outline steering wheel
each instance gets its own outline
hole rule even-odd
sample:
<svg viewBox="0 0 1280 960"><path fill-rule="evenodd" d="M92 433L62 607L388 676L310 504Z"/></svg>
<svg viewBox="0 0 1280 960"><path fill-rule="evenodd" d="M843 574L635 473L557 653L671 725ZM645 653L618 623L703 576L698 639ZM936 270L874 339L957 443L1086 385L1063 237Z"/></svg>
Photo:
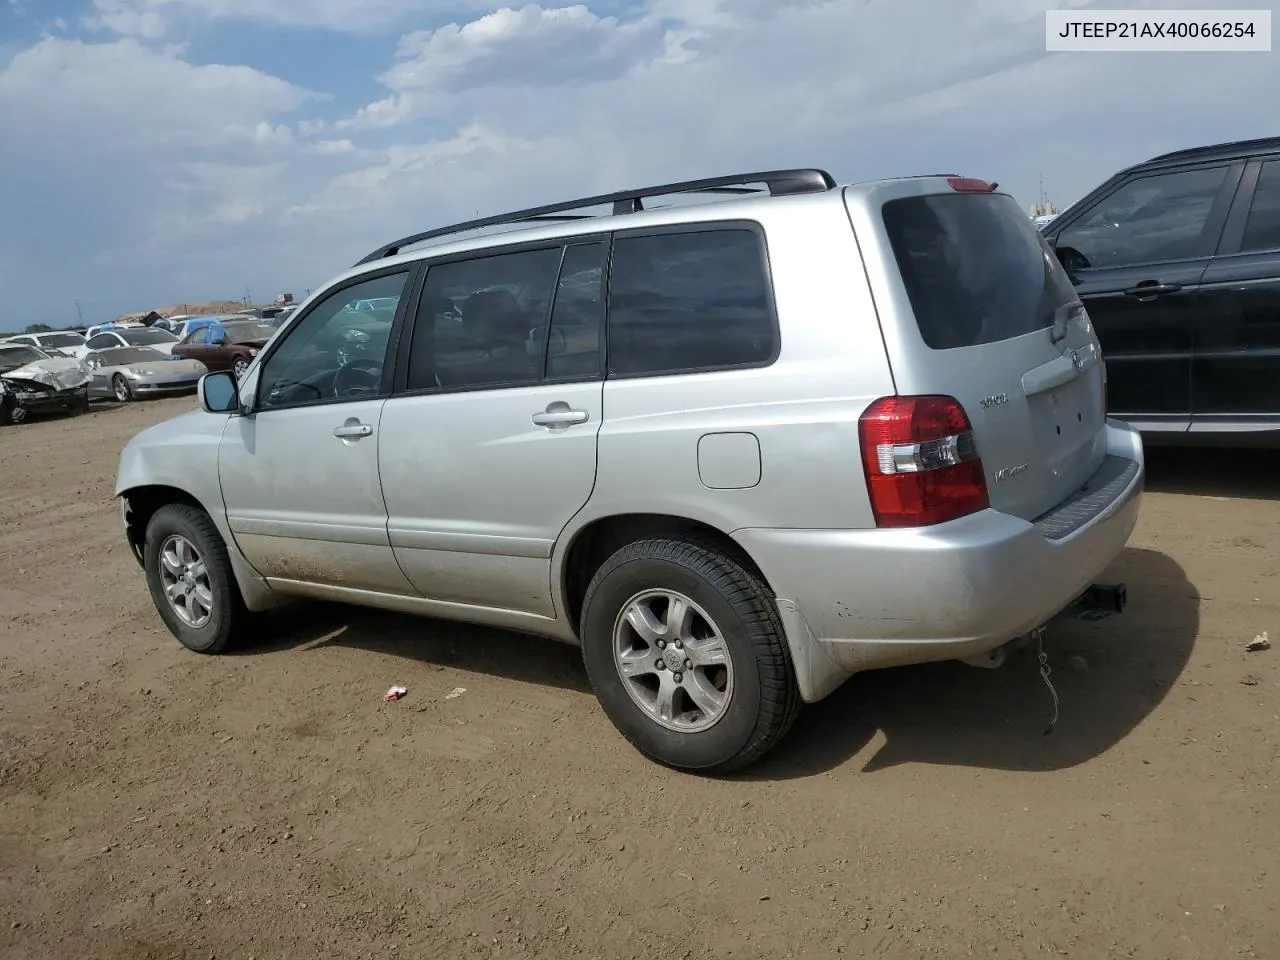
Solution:
<svg viewBox="0 0 1280 960"><path fill-rule="evenodd" d="M336 396L341 397L357 396L375 392L380 385L383 365L380 360L370 359L356 359L341 365L334 376L333 389Z"/></svg>

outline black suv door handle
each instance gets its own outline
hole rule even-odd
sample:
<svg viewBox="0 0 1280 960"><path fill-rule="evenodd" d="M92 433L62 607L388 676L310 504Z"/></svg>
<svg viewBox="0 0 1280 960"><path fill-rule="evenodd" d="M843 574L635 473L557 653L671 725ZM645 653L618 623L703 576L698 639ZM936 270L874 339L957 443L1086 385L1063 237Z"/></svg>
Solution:
<svg viewBox="0 0 1280 960"><path fill-rule="evenodd" d="M1182 290L1182 285L1178 283L1145 282L1124 290L1124 295L1144 300L1153 299L1161 295L1174 293Z"/></svg>

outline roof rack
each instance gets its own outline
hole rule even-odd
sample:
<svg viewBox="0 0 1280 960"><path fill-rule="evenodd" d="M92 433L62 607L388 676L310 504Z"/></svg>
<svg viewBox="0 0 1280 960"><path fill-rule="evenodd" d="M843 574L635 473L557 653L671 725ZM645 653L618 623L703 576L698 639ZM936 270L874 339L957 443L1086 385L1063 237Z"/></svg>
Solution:
<svg viewBox="0 0 1280 960"><path fill-rule="evenodd" d="M792 169L751 173L672 183L567 201L463 222L408 236L381 247L359 261L357 266L395 255L404 247L427 240L497 225L542 221L572 221L592 218L591 214L573 214L572 211L611 204L614 216L642 211L644 199L680 194L704 193L715 194L755 194L763 191L748 184L762 184L771 196L826 192L837 185L829 173L819 169Z"/></svg>

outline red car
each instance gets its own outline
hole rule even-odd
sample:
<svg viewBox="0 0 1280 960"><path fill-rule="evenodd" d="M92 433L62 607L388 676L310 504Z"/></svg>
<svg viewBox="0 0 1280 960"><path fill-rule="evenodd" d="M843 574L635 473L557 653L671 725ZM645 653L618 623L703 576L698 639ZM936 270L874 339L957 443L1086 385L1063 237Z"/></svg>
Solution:
<svg viewBox="0 0 1280 960"><path fill-rule="evenodd" d="M276 329L261 320L247 318L243 320L224 320L195 329L172 348L172 355L182 358L200 360L210 371L231 370L237 379L241 378L253 359L274 333Z"/></svg>

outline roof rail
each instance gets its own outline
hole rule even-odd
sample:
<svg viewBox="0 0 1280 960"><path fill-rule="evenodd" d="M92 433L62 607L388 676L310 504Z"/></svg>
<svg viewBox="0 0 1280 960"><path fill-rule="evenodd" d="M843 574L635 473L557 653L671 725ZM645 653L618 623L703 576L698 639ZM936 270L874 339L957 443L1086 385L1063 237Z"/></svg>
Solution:
<svg viewBox="0 0 1280 960"><path fill-rule="evenodd" d="M612 204L614 216L643 211L643 201L649 198L693 193L750 194L762 191L747 184L764 184L770 195L775 196L826 192L837 185L829 173L819 169L793 169L751 173L672 183L567 201L463 222L408 236L381 247L359 261L357 266L395 255L404 247L427 240L491 226L533 221L569 221L592 218L590 214L571 214L571 211Z"/></svg>
<svg viewBox="0 0 1280 960"><path fill-rule="evenodd" d="M1149 163L1179 159L1193 158L1203 155L1238 152L1244 154L1254 151L1262 152L1280 147L1280 138L1268 137L1219 143L1177 150L1156 156L1144 162Z"/></svg>

